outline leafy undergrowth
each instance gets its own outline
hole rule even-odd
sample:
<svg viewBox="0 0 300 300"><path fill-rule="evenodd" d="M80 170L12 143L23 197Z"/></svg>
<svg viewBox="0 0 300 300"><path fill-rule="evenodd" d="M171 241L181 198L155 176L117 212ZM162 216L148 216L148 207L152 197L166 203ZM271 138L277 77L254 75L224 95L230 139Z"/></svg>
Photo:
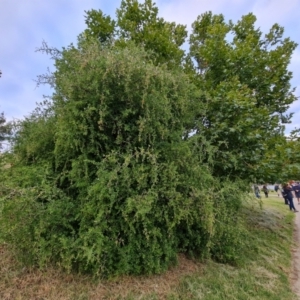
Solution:
<svg viewBox="0 0 300 300"><path fill-rule="evenodd" d="M18 265L10 254L7 246L2 244L0 251L1 256L0 265L0 299L73 299L86 299L90 300L107 299L191 299L279 299L291 300L296 298L291 289L289 279L291 267L291 249L293 238L293 224L294 216L283 203L283 199L272 196L268 199L263 199L263 207L261 211L257 205L245 207L244 216L247 221L251 239L247 241L249 247L241 265L235 266L220 264L210 261L200 263L188 259L181 254L178 258L179 264L162 275L135 277L124 276L108 281L95 280L88 276L70 274L66 274L58 270L50 269L43 271L25 268Z"/></svg>
<svg viewBox="0 0 300 300"><path fill-rule="evenodd" d="M207 263L201 273L188 275L183 279L177 294L173 299L205 299L209 300L216 299L296 299L296 297L291 290L291 286L289 281L291 269L291 248L293 240L294 216L283 203L282 198L272 196L268 199L263 199L263 210L253 207L247 207L244 212L248 222L249 230L251 234L251 239L249 243L252 247L247 254L248 259L245 259L243 266L239 267L218 264L211 262Z"/></svg>

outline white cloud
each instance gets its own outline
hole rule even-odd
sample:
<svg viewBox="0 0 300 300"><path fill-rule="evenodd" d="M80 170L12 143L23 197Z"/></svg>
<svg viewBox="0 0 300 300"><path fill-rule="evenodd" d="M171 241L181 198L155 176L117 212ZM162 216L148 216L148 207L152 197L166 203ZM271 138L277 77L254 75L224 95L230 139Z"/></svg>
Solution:
<svg viewBox="0 0 300 300"><path fill-rule="evenodd" d="M300 112L299 112L295 114L293 118L293 122L290 124L286 124L285 127L285 134L288 135L289 135L290 132L296 128L300 129Z"/></svg>
<svg viewBox="0 0 300 300"><path fill-rule="evenodd" d="M300 85L300 75L299 71L300 69L300 52L299 45L298 47L294 52L291 60L290 69L293 73L294 80ZM300 86L299 87L298 91L300 92Z"/></svg>
<svg viewBox="0 0 300 300"><path fill-rule="evenodd" d="M285 23L288 19L292 19L295 15L299 15L299 0L288 0L283 2L282 0L255 0L253 6L252 11L257 17L260 25L265 30L271 27L275 23Z"/></svg>
<svg viewBox="0 0 300 300"><path fill-rule="evenodd" d="M0 12L0 35L2 38L0 45L0 68L3 74L0 80L0 111L4 111L8 117L15 117L19 118L32 110L35 106L35 102L42 100L42 96L44 92L49 93L49 89L43 88L35 89L36 85L33 80L38 75L46 72L47 68L53 64L47 56L35 52L35 48L41 46L43 39L51 46L60 48L68 45L72 42L76 42L77 36L85 27L84 11L94 8L99 10L101 3L105 8L103 1L89 0L57 0L47 1L33 0L29 1L9 0L2 0ZM110 1L110 7L114 3L119 1Z"/></svg>
<svg viewBox="0 0 300 300"><path fill-rule="evenodd" d="M247 8L249 4L249 0L213 0L215 1L207 0L183 0L167 1L160 0L162 1L158 1L158 5L160 13L160 15L169 21L175 21L181 24L187 25L188 29L190 29L192 23L196 20L198 16L208 11L212 11L213 13L218 14L223 13L225 17L230 19L236 16L240 17L242 15L248 12Z"/></svg>

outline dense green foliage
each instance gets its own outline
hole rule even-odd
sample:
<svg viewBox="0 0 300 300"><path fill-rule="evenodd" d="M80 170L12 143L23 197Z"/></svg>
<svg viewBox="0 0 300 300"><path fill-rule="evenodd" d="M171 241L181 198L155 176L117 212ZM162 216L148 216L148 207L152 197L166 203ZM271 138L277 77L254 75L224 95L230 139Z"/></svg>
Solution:
<svg viewBox="0 0 300 300"><path fill-rule="evenodd" d="M249 235L246 241L251 245L243 252L245 256L242 264L235 266L217 263L207 259L204 263L199 263L195 260L187 261L181 254L179 260L180 265L159 276L123 276L110 280L96 279L92 280L88 276L75 274L66 274L57 268L49 268L45 270L39 270L25 267L17 263L7 245L1 245L1 256L0 273L4 275L0 277L0 299L6 299L8 294L11 299L44 299L51 300L64 299L68 300L79 299L119 299L126 300L141 299L145 300L164 299L190 299L196 300L203 299L208 300L233 299L296 300L289 281L290 269L292 265L292 253L294 229L291 225L297 215L287 209L283 209L283 202L275 193L264 201L263 209L252 202L243 207L243 215Z"/></svg>
<svg viewBox="0 0 300 300"><path fill-rule="evenodd" d="M215 174L219 176L229 174L234 178L236 177L255 180L260 163L266 152L267 148L266 144L268 140L283 134L283 124L289 120L290 116L284 115L289 106L296 98L290 86L292 75L287 68L296 44L288 39L283 38L284 29L277 24L273 25L268 34L264 36L260 30L255 28L256 17L251 13L243 17L235 24L231 21L226 24L223 15L213 15L209 12L202 15L193 23L193 32L190 37L190 55L197 63L194 70L197 84L205 89L207 96L208 109L203 119L207 126L199 128L212 143L218 147L218 153L216 159Z"/></svg>
<svg viewBox="0 0 300 300"><path fill-rule="evenodd" d="M79 36L79 40L94 39L98 40L103 44L113 44L118 47L122 48L133 42L138 46L142 46L145 50L150 51L151 60L156 64L166 64L171 67L178 67L183 60L184 52L180 47L184 44L187 33L185 26L177 24L174 22L168 22L163 19L158 17L158 9L151 0L145 0L143 4L135 0L123 0L117 12L117 20L115 21L108 16L104 15L102 11L91 10L87 12L86 21L87 29Z"/></svg>
<svg viewBox="0 0 300 300"><path fill-rule="evenodd" d="M187 34L184 26L167 22L158 17L158 10L150 0L140 3L134 0L123 0L115 21L98 10L87 11L87 29L78 37L78 44L59 50L45 47L41 48L55 59L55 73L40 77L41 81L51 84L55 91L50 102L45 101L26 119L17 123L11 155L2 157L3 165L10 159L12 166L1 173L0 234L25 261L43 266L53 263L66 269L106 276L122 274L159 273L174 263L180 251L200 258L211 257L218 261L236 263L248 241L239 212L251 179L266 151L266 139L280 134L282 123L280 118L294 98L289 86L290 74L285 70L295 44L286 39L276 46L282 35L282 29L276 25L262 43L260 31L254 29L254 16L250 14L236 24L226 24L222 16L214 16L210 13L200 16L193 26L194 30L190 38L191 51L186 57L180 48ZM278 63L274 77L267 76L267 71L273 62ZM233 35L232 43L227 42L226 37L230 31Z"/></svg>
<svg viewBox="0 0 300 300"><path fill-rule="evenodd" d="M271 182L286 182L292 179L299 180L300 176L300 144L299 129L297 130L293 130L288 137L282 136L278 136L273 138L269 140L267 145L268 147L267 153L261 162L260 167L257 173L258 180L261 182L265 180Z"/></svg>
<svg viewBox="0 0 300 300"><path fill-rule="evenodd" d="M90 42L78 49L68 48L56 62L57 71L55 75L56 91L51 109L37 110L28 118L21 122L14 146L14 150L17 160L14 166L7 171L7 176L15 179L3 187L2 196L4 208L1 219L2 233L7 241L17 246L18 250L26 254L26 259L37 260L40 265L53 261L69 269L73 268L103 275L123 273L155 273L166 269L176 258L177 253L181 251L202 257L212 256L221 261L235 261L242 246L241 239L242 229L237 231L235 227L238 217L234 215L239 209L243 192L230 182L220 183L219 178L213 178L208 165L201 161L201 155L196 153L200 148L196 139L189 140L183 139L193 113L202 109L198 91L182 71L169 71L163 67L158 67L148 62L146 53L134 47L118 50L110 48L101 49L98 44Z"/></svg>
<svg viewBox="0 0 300 300"><path fill-rule="evenodd" d="M156 64L165 64L170 68L174 67L183 69L202 93L199 99L206 107L205 111L197 111L189 127L190 131L205 137L216 148L213 170L214 175L255 181L258 177L261 162L268 150L267 141L275 137L283 136L284 124L290 121L291 115L286 114L290 104L296 100L293 89L290 85L292 74L288 69L292 54L297 45L288 38L284 38L284 29L277 24L273 25L267 34L263 34L260 29L255 27L256 18L251 12L235 23L231 21L227 22L222 14L214 15L210 12L200 15L192 25L192 32L188 40L190 48L185 56L181 48L188 34L185 27L179 24L169 23L158 17L158 10L151 0L147 0L143 3L133 0L123 0L117 14L117 19L113 20L102 12L94 10L87 12L86 24L88 28L80 36L80 40L95 38L99 40L103 45L108 44L123 48L133 43L150 51L152 61Z"/></svg>

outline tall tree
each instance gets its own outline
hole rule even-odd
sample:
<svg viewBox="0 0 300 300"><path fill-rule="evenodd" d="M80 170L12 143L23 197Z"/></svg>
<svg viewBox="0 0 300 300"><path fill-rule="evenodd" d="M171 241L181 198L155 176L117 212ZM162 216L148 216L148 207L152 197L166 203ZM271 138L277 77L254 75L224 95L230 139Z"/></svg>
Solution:
<svg viewBox="0 0 300 300"><path fill-rule="evenodd" d="M150 52L149 58L156 64L165 64L169 66L183 68L189 74L191 79L198 87L202 94L198 99L207 105L205 113L195 111L194 119L190 123L186 139L193 132L204 134L215 148L214 170L216 176L230 176L234 178L254 179L259 163L263 158L267 148L264 142L274 136L282 135L284 123L289 122L291 115L286 114L290 104L296 100L294 92L290 85L292 74L287 68L296 44L289 39L283 37L284 29L275 23L268 33L264 35L261 30L255 27L256 17L251 13L242 17L236 24L231 21L227 22L222 14L214 15L210 12L200 15L192 25L193 31L189 38L190 50L186 57L181 47L185 41L187 33L184 26L167 22L158 17L158 9L151 0L147 0L142 3L136 0L123 0L120 7L117 11L117 17L115 21L105 15L100 11L93 11L87 12L85 38L96 37L103 44L109 43L118 47L126 47L130 42L143 47Z"/></svg>
<svg viewBox="0 0 300 300"><path fill-rule="evenodd" d="M291 179L299 180L300 168L300 142L299 129L296 129L291 132L289 136L282 136L271 138L273 139L268 140L266 153L260 164L257 174L258 181L263 182L285 182Z"/></svg>
<svg viewBox="0 0 300 300"><path fill-rule="evenodd" d="M288 38L283 38L284 29L277 24L273 25L268 34L263 36L261 30L255 28L256 17L251 13L242 17L236 24L230 21L226 23L223 15L214 15L209 12L198 17L193 24L193 31L190 37L190 56L196 63L192 75L197 85L205 91L206 95L207 110L204 116L199 116L197 131L205 134L218 149L215 170L216 175L248 178L256 172L259 163L265 152L265 141L274 136L282 135L284 123L289 121L291 115L285 115L289 106L296 98L290 84L292 73L287 69L294 49L297 45Z"/></svg>
<svg viewBox="0 0 300 300"><path fill-rule="evenodd" d="M120 47L126 47L130 42L143 47L151 53L152 60L157 64L166 64L173 67L178 66L183 62L184 52L180 47L184 44L187 33L186 26L178 25L174 22L168 22L158 16L158 9L152 0L146 0L142 3L137 0L122 0L120 7L117 11L117 16L116 20L112 20L109 16L107 16L101 11L91 10L86 13L86 19L87 29L79 37L80 40L84 39L97 38L103 44L110 43Z"/></svg>

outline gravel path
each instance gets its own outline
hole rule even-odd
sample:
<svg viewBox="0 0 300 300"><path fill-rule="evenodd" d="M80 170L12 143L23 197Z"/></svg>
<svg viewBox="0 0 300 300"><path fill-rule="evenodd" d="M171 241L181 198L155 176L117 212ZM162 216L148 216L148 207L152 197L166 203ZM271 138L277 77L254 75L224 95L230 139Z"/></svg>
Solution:
<svg viewBox="0 0 300 300"><path fill-rule="evenodd" d="M297 294L299 299L300 299L300 211L296 213L295 224L295 230L294 234L295 238L295 245L293 249L292 248L293 254L293 272L292 277L293 289L296 294ZM297 203L296 199L294 199L294 203L296 204Z"/></svg>

